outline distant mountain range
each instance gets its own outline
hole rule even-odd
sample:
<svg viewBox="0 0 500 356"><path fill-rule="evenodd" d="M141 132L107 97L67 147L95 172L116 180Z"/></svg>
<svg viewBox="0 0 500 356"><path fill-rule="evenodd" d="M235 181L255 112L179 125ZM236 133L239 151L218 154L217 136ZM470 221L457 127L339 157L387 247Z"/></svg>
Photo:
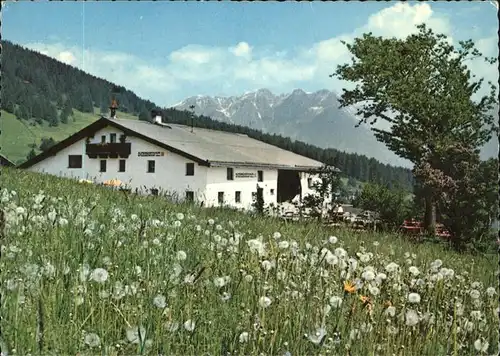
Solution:
<svg viewBox="0 0 500 356"><path fill-rule="evenodd" d="M181 110L190 110L190 106L194 106L194 112L198 115L204 115L220 121L247 126L267 133L278 134L309 143L324 148L333 148L351 153L355 153L372 157L382 162L396 166L411 167L411 163L399 157L386 148L384 144L377 141L371 130L366 126L354 127L358 121L351 110L345 108L339 109L338 97L335 93L327 90L320 90L313 93L308 93L298 88L288 94L275 95L265 88L239 96L223 97L200 96L190 97L172 107ZM484 157L497 156L498 148L498 139L487 144L483 152Z"/></svg>

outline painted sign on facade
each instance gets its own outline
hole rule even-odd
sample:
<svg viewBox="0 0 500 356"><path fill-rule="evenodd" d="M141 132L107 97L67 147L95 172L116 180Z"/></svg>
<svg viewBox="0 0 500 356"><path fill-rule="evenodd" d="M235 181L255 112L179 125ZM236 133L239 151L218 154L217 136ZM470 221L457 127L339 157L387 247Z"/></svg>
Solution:
<svg viewBox="0 0 500 356"><path fill-rule="evenodd" d="M256 177L256 173L252 172L237 172L236 174L235 172L235 177L238 178L254 178Z"/></svg>
<svg viewBox="0 0 500 356"><path fill-rule="evenodd" d="M138 152L138 156L141 157L153 157L164 156L164 152Z"/></svg>

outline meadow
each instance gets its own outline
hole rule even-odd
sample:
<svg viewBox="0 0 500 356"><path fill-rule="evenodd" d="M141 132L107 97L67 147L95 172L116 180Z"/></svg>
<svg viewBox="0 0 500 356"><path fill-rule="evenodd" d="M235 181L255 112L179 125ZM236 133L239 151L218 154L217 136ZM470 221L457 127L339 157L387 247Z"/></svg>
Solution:
<svg viewBox="0 0 500 356"><path fill-rule="evenodd" d="M458 254L435 244L419 244L391 234L359 233L324 227L314 223L297 224L220 209L203 209L188 205L174 205L158 197L140 197L74 181L9 169L2 169L0 206L3 211L1 250L1 354L18 355L235 355L490 355L498 353L498 327L497 256Z"/></svg>

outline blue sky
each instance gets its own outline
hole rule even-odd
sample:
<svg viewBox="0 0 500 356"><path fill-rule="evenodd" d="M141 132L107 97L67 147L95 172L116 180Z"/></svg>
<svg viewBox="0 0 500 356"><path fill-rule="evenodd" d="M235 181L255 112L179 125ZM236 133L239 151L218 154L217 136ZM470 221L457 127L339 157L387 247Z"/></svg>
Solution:
<svg viewBox="0 0 500 356"><path fill-rule="evenodd" d="M345 85L328 77L335 67L350 59L339 39L350 40L368 30L386 36L404 37L413 31L417 23L425 22L438 31L447 34L454 42L472 37L483 52L489 55L498 55L497 36L498 21L495 8L489 2L443 2L421 3L378 2L246 3L212 2L46 2L26 2L7 3L2 14L2 32L3 38L39 51L98 76L122 85L162 106L169 106L192 95L240 95L247 91L265 87L276 93L290 92L297 87L311 92L323 88L339 91ZM496 70L481 63L474 63L474 70L480 75L491 77L498 76Z"/></svg>

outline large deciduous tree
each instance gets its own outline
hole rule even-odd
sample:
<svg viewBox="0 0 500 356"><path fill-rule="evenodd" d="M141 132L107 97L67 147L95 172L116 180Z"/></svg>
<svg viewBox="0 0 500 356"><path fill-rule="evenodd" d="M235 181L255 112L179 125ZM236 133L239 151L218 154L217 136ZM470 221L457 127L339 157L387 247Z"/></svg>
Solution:
<svg viewBox="0 0 500 356"><path fill-rule="evenodd" d="M492 64L496 59L484 57L471 40L461 41L458 47L454 47L443 34L437 34L423 24L417 26L419 32L402 39L377 37L369 33L355 39L353 43L342 42L352 55L352 63L339 65L332 77L355 83L354 89L344 89L340 99L340 107L355 106L360 119L359 125L363 123L370 125L377 139L398 155L415 164L414 176L421 183L425 201L424 225L428 231L432 231L436 218L436 204L442 191L451 184L452 179L439 169L451 150L459 145L475 152L490 139L495 127L491 111L496 101L496 87L489 81L486 86L483 79L476 79L466 65L472 59L482 59ZM489 93L479 98L478 91L485 86ZM373 126L379 120L385 121L387 128Z"/></svg>

